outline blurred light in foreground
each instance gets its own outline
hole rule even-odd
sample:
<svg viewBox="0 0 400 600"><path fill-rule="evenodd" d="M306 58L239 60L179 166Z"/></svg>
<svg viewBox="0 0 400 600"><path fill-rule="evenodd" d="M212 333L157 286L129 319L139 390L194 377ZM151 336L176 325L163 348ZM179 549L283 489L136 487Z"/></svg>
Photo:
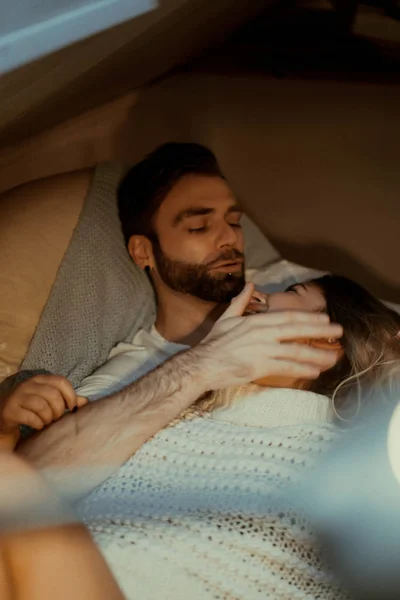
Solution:
<svg viewBox="0 0 400 600"><path fill-rule="evenodd" d="M349 429L342 438L321 461L315 473L303 483L300 504L306 507L306 514L315 526L332 568L352 593L351 597L360 600L399 600L400 593L400 409L386 406L377 398L375 409L363 423Z"/></svg>
<svg viewBox="0 0 400 600"><path fill-rule="evenodd" d="M400 484L400 403L396 408L391 419L388 432L388 451L389 459L391 466L399 484Z"/></svg>

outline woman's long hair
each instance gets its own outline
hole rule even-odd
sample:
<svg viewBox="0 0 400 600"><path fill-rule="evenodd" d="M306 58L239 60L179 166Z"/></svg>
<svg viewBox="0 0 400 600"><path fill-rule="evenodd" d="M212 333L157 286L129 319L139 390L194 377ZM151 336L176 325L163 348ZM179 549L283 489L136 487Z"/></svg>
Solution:
<svg viewBox="0 0 400 600"><path fill-rule="evenodd" d="M361 286L346 277L335 275L326 275L308 282L320 289L326 300L327 312L331 320L342 325L344 332L341 342L343 354L335 366L325 372L310 386L309 390L332 398L334 410L339 418L357 413L362 406L377 398L388 394L392 396L400 391L400 338L397 337L400 330L400 315L386 306Z"/></svg>

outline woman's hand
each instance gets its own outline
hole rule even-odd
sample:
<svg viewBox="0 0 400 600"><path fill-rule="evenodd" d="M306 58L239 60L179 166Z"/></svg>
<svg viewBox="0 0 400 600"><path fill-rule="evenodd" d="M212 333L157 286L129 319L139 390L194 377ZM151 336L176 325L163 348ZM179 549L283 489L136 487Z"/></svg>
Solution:
<svg viewBox="0 0 400 600"><path fill-rule="evenodd" d="M2 446L14 448L19 438L19 425L25 425L37 430L41 430L46 426L62 417L67 409L71 411L84 405L89 401L85 398L77 396L70 382L65 377L49 375L38 375L17 385L7 397L0 403L0 439Z"/></svg>

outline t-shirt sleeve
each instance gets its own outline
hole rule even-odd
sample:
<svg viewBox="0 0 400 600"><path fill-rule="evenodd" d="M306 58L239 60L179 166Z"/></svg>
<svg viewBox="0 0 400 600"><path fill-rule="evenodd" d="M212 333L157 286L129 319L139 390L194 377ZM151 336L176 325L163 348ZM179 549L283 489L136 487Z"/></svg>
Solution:
<svg viewBox="0 0 400 600"><path fill-rule="evenodd" d="M110 359L92 374L84 379L80 385L76 390L77 394L86 397L92 401L111 395L123 389L132 383L137 380L160 364L161 360L149 352L146 348L138 346L133 348L131 347L127 350L121 349L118 352L117 347L110 353Z"/></svg>

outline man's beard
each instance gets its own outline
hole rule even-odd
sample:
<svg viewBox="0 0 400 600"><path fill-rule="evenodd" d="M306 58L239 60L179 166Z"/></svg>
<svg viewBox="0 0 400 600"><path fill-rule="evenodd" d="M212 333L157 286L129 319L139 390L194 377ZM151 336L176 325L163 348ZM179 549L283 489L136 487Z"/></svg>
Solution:
<svg viewBox="0 0 400 600"><path fill-rule="evenodd" d="M178 292L191 295L206 301L224 304L229 302L242 291L245 284L244 265L241 271L229 273L215 271L213 275L209 269L215 264L243 259L243 254L237 250L231 250L223 252L209 264L194 264L183 261L171 259L164 254L157 240L152 240L154 257L157 265L159 276L168 287Z"/></svg>

